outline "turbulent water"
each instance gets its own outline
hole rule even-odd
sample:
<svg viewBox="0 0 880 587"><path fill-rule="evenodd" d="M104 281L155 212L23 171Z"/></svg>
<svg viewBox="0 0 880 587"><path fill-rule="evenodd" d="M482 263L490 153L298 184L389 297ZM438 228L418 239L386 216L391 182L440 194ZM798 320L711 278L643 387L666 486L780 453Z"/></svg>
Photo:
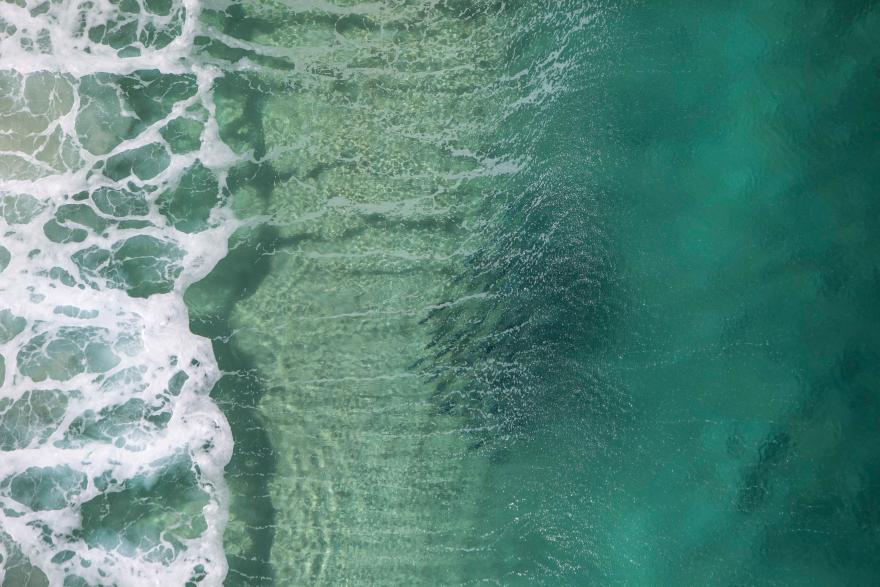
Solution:
<svg viewBox="0 0 880 587"><path fill-rule="evenodd" d="M2 0L0 18L0 587L383 585L870 585L880 580L880 436L877 194L880 183L880 7L868 1L705 2L446 0Z"/></svg>

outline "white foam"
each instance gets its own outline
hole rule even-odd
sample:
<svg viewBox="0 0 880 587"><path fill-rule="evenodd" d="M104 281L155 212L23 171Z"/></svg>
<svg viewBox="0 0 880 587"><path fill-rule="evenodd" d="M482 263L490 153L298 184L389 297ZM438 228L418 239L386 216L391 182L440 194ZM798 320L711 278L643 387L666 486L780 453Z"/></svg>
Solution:
<svg viewBox="0 0 880 587"><path fill-rule="evenodd" d="M5 75L0 102L0 200L9 206L38 203L32 214L4 213L0 219L0 244L12 254L9 264L0 274L0 308L26 320L24 329L0 345L6 372L0 391L0 429L28 428L34 434L0 440L0 531L56 586L73 573L94 584L138 585L184 585L200 564L207 574L199 585L220 586L227 570L221 540L229 506L222 472L233 451L229 425L208 394L220 374L209 341L191 333L183 293L187 286L205 276L226 253L225 244L237 224L228 209L213 210L206 230L188 234L175 229L157 207L156 196L174 187L197 160L211 170L223 190L226 171L237 159L219 138L211 92L218 71L191 58L199 12L198 0L175 0L168 15L150 14L141 0L136 14L126 14L108 0L71 1L41 5L41 1L28 0L23 7L4 2L0 11L0 75ZM208 496L201 512L207 527L199 536L181 538L177 549L164 536L160 542L177 553L157 561L157 551L108 540L83 535L81 505L134 484L143 489L180 461L191 464L198 487ZM166 115L101 155L88 151L77 131L77 117L88 105L81 92L83 80L94 74L128 75L141 70L156 70L163 75L192 75L196 95L176 103ZM80 270L74 255L91 247L109 252L132 236L147 236L180 250L179 273L167 291L144 298L129 296L108 261L92 272ZM154 177L115 182L97 169L112 157L149 144L162 144L170 156L168 166ZM160 47L139 41L132 44L139 56L120 57L117 49L89 39L88 30L127 18L137 31L170 30L174 39ZM74 200L71 196L104 188L144 190L149 206L145 214L121 219L101 211L92 199ZM207 113L198 151L173 155L159 130L193 107ZM70 221L66 228L86 231L79 242L53 242L43 230L64 205L88 205L103 226L97 231ZM43 485L22 498L23 480L37 468L85 474L85 486L61 486L63 504L37 499ZM111 411L126 405L145 406L143 417L112 422ZM34 105L54 91L56 111L43 114ZM124 220L147 220L151 225L132 229L118 226ZM43 90L29 95L23 90L30 79ZM14 558L1 540L5 565ZM86 421L102 433L82 433ZM60 390L59 394L34 394L35 390ZM185 375L187 380L176 394L173 388ZM49 398L43 407L34 405L38 397ZM9 406L28 406L14 413ZM112 477L109 488L100 481ZM56 416L30 417L53 412Z"/></svg>

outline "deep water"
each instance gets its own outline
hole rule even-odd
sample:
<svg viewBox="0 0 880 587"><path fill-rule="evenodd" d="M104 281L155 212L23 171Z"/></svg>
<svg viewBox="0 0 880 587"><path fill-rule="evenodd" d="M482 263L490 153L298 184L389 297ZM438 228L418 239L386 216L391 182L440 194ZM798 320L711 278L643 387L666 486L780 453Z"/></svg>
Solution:
<svg viewBox="0 0 880 587"><path fill-rule="evenodd" d="M0 287L0 458L1 587L124 585L167 570L163 584L247 586L330 585L868 585L880 583L880 270L880 5L871 1L379 0L176 2L108 5L69 39L92 39L68 61L43 48L21 23L42 17L52 31L61 8L0 8L0 66L20 71L0 78L0 235L0 279L22 277Z"/></svg>

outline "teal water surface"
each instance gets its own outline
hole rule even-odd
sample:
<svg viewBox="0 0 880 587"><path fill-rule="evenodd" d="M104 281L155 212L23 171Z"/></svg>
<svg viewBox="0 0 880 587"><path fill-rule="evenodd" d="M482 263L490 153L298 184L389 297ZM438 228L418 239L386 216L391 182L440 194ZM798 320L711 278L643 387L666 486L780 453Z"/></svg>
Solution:
<svg viewBox="0 0 880 587"><path fill-rule="evenodd" d="M305 82L298 71L235 82L229 95L249 89L248 105L226 128L267 163L243 174L240 200L249 213L270 214L204 283L206 299L217 287L231 289L216 334L221 362L247 373L221 382L218 393L239 432L229 482L241 499L226 533L232 584L392 584L867 585L877 581L878 527L877 278L878 82L880 11L868 2L642 3L400 3L342 6L338 10L276 7L225 13L218 23L228 34L272 47L308 48L332 79ZM322 35L323 26L355 42L350 49Z"/></svg>
<svg viewBox="0 0 880 587"><path fill-rule="evenodd" d="M871 40L880 24L877 8L866 3L760 3L733 5L682 3L622 6L611 20L608 48L593 58L604 65L600 82L585 79L544 149L580 149L585 167L580 184L597 197L611 260L604 299L612 318L593 344L576 355L596 372L580 386L556 387L567 370L554 360L551 380L560 410L549 412L527 441L505 452L506 461L494 467L482 528L498 537L495 577L529 576L547 584L615 584L862 585L876 582L877 524L876 212L878 55ZM570 334L579 320L559 318L547 340ZM563 240L556 254L568 261L573 248ZM571 407L575 389L590 398Z"/></svg>
<svg viewBox="0 0 880 587"><path fill-rule="evenodd" d="M0 80L1 211L0 280L32 261L50 296L62 285L79 296L52 310L28 283L28 306L6 295L0 317L0 456L23 471L0 478L0 586L140 584L165 568L164 584L251 586L342 585L871 585L880 583L880 236L880 4L866 0L695 1L585 0L261 0L176 2L112 3L106 24L84 24L70 37L91 39L79 62L48 75L53 40L18 43L34 62ZM66 19L22 0L0 20L0 58L23 21L46 14L49 28ZM69 195L51 179L79 166L84 187ZM54 465L26 468L31 457Z"/></svg>

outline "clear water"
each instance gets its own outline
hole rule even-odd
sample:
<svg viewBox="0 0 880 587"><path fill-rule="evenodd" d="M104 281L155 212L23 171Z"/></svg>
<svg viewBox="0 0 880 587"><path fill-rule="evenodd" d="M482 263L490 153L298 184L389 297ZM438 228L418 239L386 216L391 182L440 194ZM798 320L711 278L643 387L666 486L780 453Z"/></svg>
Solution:
<svg viewBox="0 0 880 587"><path fill-rule="evenodd" d="M877 281L880 91L880 9L872 2L528 2L513 0L15 1L0 6L0 586L207 585L869 585L878 582L880 462Z"/></svg>

